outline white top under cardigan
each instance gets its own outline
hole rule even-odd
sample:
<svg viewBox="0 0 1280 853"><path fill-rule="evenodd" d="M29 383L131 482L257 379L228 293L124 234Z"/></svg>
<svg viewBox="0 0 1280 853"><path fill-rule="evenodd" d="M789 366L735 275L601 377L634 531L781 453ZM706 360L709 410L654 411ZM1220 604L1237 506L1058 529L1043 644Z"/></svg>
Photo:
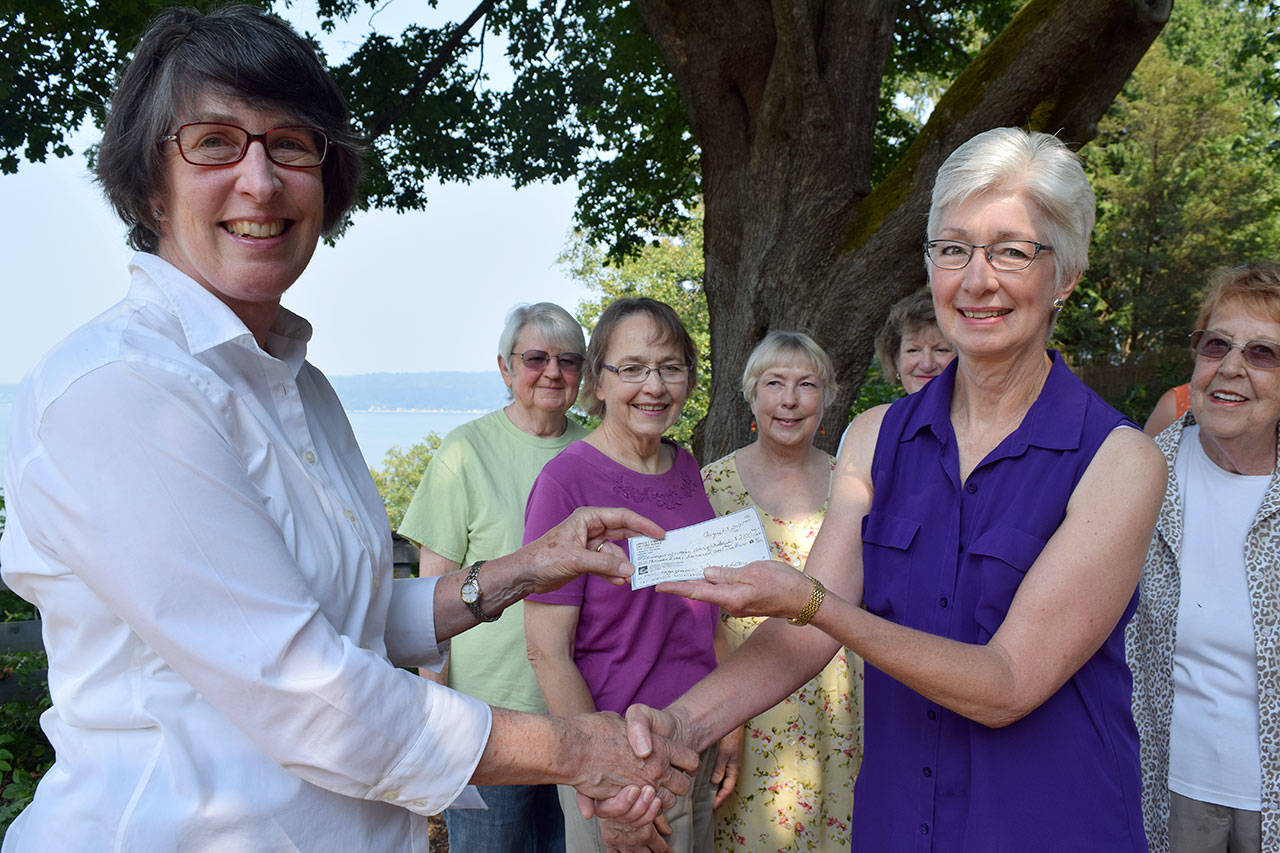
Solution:
<svg viewBox="0 0 1280 853"><path fill-rule="evenodd" d="M433 622L434 578L393 581L388 519L339 402L323 375L304 360L310 324L282 309L263 353L243 323L218 299L158 257L140 253L132 260L129 296L61 342L26 378L15 402L5 481L8 514L0 554L5 583L41 610L53 706L41 719L58 759L3 841L7 851L325 850L376 851L427 850L426 815L442 810L462 792L483 751L492 718L487 706L388 664L423 665L438 658Z"/></svg>
<svg viewBox="0 0 1280 853"><path fill-rule="evenodd" d="M1182 549L1179 559L1181 583L1173 661L1174 699L1170 736L1169 786L1172 791L1199 801L1254 811L1260 810L1261 794L1257 659L1244 556L1247 535L1270 482L1271 475L1244 476L1222 469L1210 459L1201 444L1198 424L1183 430L1176 462L1176 476L1181 487L1184 511Z"/></svg>

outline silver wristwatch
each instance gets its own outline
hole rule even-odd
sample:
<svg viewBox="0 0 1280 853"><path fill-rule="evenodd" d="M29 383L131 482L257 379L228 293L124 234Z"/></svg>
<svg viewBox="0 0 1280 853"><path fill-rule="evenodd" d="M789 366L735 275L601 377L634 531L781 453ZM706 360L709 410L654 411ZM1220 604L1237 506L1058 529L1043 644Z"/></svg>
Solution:
<svg viewBox="0 0 1280 853"><path fill-rule="evenodd" d="M479 570L485 561L481 560L472 564L469 568L466 576L460 588L460 597L463 602L477 619L482 622L492 622L497 620L501 614L490 616L485 615L480 605L482 594L478 579Z"/></svg>

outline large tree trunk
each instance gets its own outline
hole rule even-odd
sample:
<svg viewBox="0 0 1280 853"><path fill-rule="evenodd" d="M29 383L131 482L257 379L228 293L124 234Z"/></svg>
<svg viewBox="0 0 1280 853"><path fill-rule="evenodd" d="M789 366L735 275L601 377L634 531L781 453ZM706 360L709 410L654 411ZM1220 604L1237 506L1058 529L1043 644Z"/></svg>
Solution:
<svg viewBox="0 0 1280 853"><path fill-rule="evenodd" d="M695 439L695 453L706 463L747 442L750 414L738 391L740 373L753 345L770 329L807 330L831 354L842 386L826 416L822 445L833 450L872 353L872 339L893 301L925 283L922 244L932 179L940 163L960 144L982 130L1009 124L1052 133L1077 146L1096 135L1096 123L1167 20L1173 0L1032 0L956 80L895 170L872 193L868 180L879 89L899 4L888 0L636 0L674 76L701 151L705 216L706 292L710 311L713 382L709 412Z"/></svg>

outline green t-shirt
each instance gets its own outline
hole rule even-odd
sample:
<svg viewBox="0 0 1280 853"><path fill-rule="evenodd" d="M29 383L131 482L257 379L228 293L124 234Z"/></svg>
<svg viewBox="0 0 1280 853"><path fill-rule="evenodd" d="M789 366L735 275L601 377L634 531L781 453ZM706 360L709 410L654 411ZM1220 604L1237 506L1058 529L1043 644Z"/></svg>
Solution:
<svg viewBox="0 0 1280 853"><path fill-rule="evenodd" d="M524 510L530 490L543 465L572 442L586 436L586 430L571 419L563 435L552 438L537 438L518 429L500 409L455 428L436 449L399 528L400 534L461 565L506 555L522 547ZM449 686L495 706L536 713L546 713L543 697L526 655L522 602L508 607L496 622L481 624L452 639L449 668Z"/></svg>

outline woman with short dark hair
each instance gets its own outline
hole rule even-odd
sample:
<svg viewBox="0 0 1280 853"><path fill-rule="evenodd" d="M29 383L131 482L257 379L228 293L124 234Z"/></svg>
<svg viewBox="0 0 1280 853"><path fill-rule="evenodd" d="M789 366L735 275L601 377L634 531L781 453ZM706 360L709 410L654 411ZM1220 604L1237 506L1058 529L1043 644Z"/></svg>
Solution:
<svg viewBox="0 0 1280 853"><path fill-rule="evenodd" d="M124 73L99 155L100 178L137 246L128 297L70 335L35 367L16 395L5 479L8 518L0 550L5 584L40 608L53 705L40 720L57 754L28 808L7 828L4 851L140 850L427 850L426 817L464 797L468 783L563 782L599 798L623 791L610 813L641 820L688 788L688 778L666 767L665 749L645 763L633 757L619 721L598 714L566 720L493 708L391 665L430 665L447 638L497 614L526 590L551 590L586 570L624 581L628 566L608 540L661 529L624 510L584 510L525 549L441 578L393 579L388 518L339 402L322 373L305 360L312 327L280 302L308 264L320 236L340 224L353 197L359 164L341 98L312 49L280 19L249 7L229 6L207 13L172 8L157 15Z"/></svg>

